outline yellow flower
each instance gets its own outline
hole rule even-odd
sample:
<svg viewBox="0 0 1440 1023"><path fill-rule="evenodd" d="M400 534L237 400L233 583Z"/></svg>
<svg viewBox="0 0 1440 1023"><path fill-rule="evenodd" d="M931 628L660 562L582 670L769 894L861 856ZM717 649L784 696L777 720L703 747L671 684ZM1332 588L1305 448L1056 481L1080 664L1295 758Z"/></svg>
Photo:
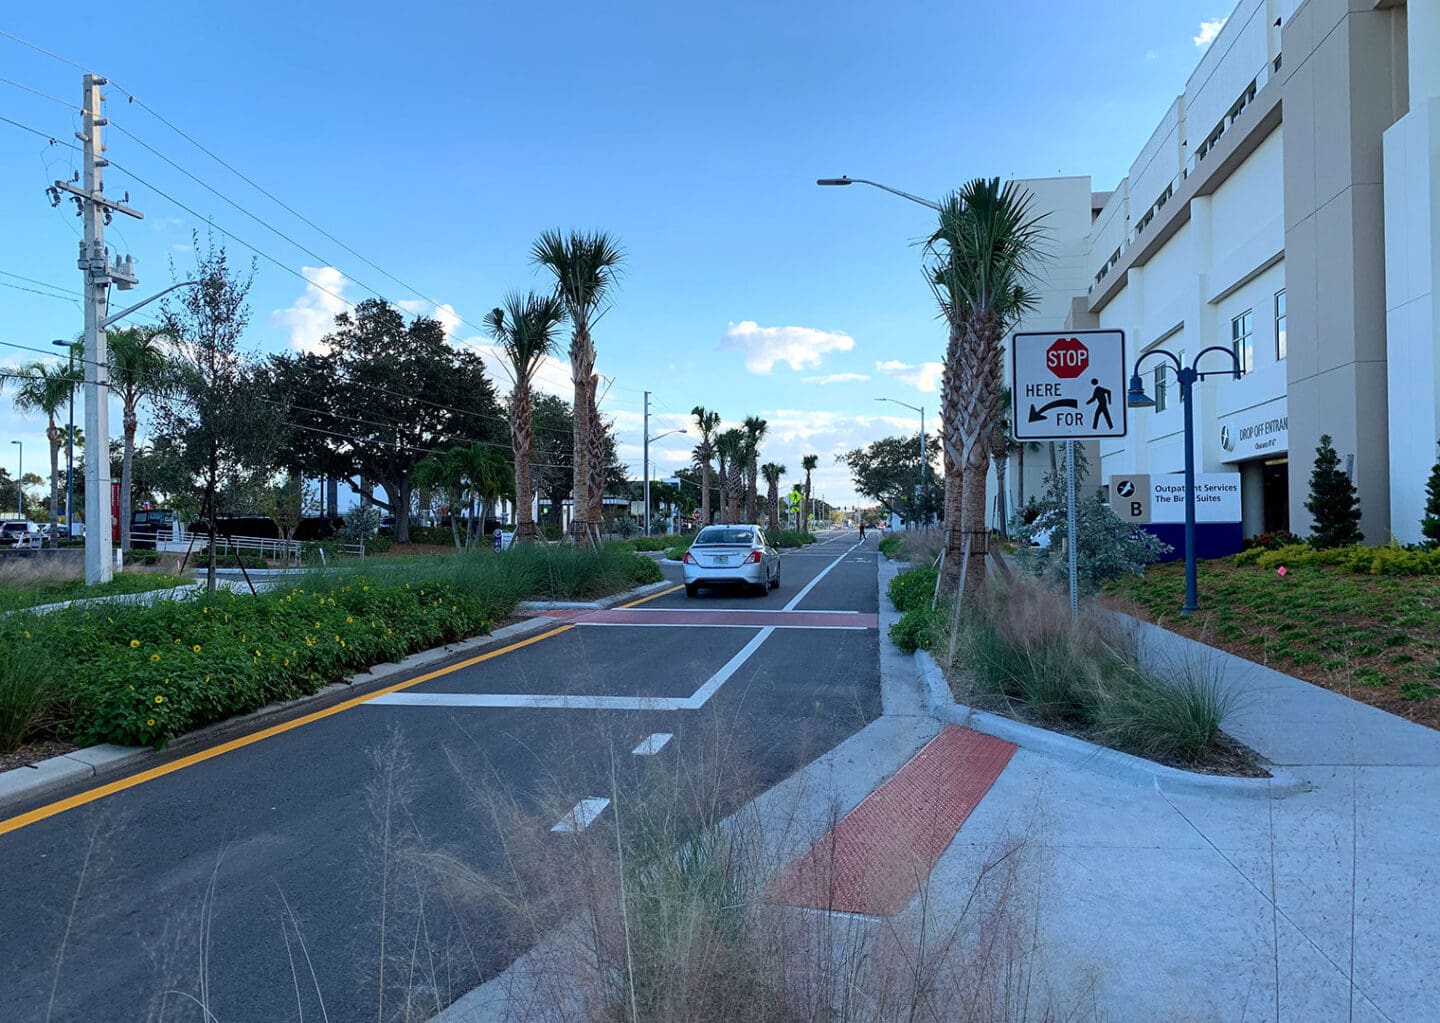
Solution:
<svg viewBox="0 0 1440 1023"><path fill-rule="evenodd" d="M202 651L202 647L199 643L192 646L192 652L196 653L200 653Z"/></svg>
<svg viewBox="0 0 1440 1023"><path fill-rule="evenodd" d="M161 660L161 656L157 653L153 653L149 658L151 662L157 662Z"/></svg>
<svg viewBox="0 0 1440 1023"><path fill-rule="evenodd" d="M335 635L334 636L334 641L338 643L342 642L341 641L341 637L337 634Z"/></svg>
<svg viewBox="0 0 1440 1023"><path fill-rule="evenodd" d="M353 620L353 616L347 616L346 621L348 623L353 623L354 619Z"/></svg>
<svg viewBox="0 0 1440 1023"><path fill-rule="evenodd" d="M158 694L154 697L154 701L157 705L162 704L165 700L164 696Z"/></svg>
<svg viewBox="0 0 1440 1023"><path fill-rule="evenodd" d="M129 642L129 646L133 649L137 649L142 645L138 639L133 639Z"/></svg>
<svg viewBox="0 0 1440 1023"><path fill-rule="evenodd" d="M285 658L283 661L283 666L288 668L290 664L289 658Z"/></svg>
<svg viewBox="0 0 1440 1023"><path fill-rule="evenodd" d="M204 682L209 683L212 677L208 674L204 676Z"/></svg>
<svg viewBox="0 0 1440 1023"><path fill-rule="evenodd" d="M315 641L313 637L305 636L306 645L313 647Z"/></svg>
<svg viewBox="0 0 1440 1023"><path fill-rule="evenodd" d="M152 717L147 720L147 726L154 727L156 722Z"/></svg>
<svg viewBox="0 0 1440 1023"><path fill-rule="evenodd" d="M24 636L27 640L28 639L32 638L31 633L27 630L25 631L24 632Z"/></svg>
<svg viewBox="0 0 1440 1023"><path fill-rule="evenodd" d="M128 686L128 690L134 692L135 688L133 684Z"/></svg>
<svg viewBox="0 0 1440 1023"><path fill-rule="evenodd" d="M209 611L209 610L208 606L202 608L202 613L208 615Z"/></svg>

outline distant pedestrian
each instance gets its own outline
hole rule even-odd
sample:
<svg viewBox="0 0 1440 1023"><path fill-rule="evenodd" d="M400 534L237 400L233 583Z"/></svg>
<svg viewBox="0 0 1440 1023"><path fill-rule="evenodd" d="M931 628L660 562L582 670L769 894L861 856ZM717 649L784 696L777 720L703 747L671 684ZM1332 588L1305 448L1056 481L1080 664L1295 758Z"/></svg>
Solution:
<svg viewBox="0 0 1440 1023"><path fill-rule="evenodd" d="M860 541L863 542L866 538L866 527L864 521L862 520L859 525Z"/></svg>

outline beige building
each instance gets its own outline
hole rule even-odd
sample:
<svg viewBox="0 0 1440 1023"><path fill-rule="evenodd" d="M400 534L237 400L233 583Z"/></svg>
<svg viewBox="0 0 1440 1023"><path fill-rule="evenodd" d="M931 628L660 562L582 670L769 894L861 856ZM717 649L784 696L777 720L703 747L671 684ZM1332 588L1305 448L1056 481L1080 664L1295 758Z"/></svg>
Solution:
<svg viewBox="0 0 1440 1023"><path fill-rule="evenodd" d="M1243 531L1308 530L1308 476L1320 434L1330 434L1359 491L1367 541L1418 540L1425 479L1436 459L1440 425L1440 6L1438 0L1241 0L1121 182L1111 192L1091 192L1085 178L1030 182L1040 207L1052 211L1059 257L1047 271L1045 306L1021 329L1120 328L1126 332L1130 360L1158 346L1190 359L1212 345L1237 353L1243 379L1212 378L1196 388L1196 461L1200 471L1241 473ZM1114 473L1177 473L1183 466L1182 419L1173 373L1154 358L1145 364L1145 385L1158 408L1133 412L1126 438L1100 442L1091 451L1099 485ZM1010 503L1035 491L1041 469L1033 452L1025 469L1011 474ZM1211 352L1198 368L1227 370L1228 356ZM1076 248L1085 280L1076 281Z"/></svg>

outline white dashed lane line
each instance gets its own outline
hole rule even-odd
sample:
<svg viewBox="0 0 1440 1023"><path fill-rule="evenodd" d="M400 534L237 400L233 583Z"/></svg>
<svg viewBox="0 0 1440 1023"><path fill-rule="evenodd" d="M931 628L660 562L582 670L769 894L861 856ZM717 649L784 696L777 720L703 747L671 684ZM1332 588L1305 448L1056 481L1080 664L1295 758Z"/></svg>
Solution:
<svg viewBox="0 0 1440 1023"><path fill-rule="evenodd" d="M658 754L673 737L671 733L653 733L644 739L632 752L637 756L652 756Z"/></svg>
<svg viewBox="0 0 1440 1023"><path fill-rule="evenodd" d="M555 833L577 833L586 829L610 804L610 799L602 797L588 797L578 802L575 807L549 830Z"/></svg>

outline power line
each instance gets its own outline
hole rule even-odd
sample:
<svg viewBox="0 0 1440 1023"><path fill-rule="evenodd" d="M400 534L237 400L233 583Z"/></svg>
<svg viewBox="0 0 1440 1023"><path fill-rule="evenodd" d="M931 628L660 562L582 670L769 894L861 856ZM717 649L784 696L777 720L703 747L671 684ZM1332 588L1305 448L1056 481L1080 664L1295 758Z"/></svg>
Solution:
<svg viewBox="0 0 1440 1023"><path fill-rule="evenodd" d="M0 276L10 277L33 284L61 291L66 290L64 286L52 285L47 282L25 276L8 271L0 270Z"/></svg>
<svg viewBox="0 0 1440 1023"><path fill-rule="evenodd" d="M74 296L54 294L23 286L4 281L0 281L0 287L5 287L24 292L27 292L56 300L72 302L78 306L80 302Z"/></svg>
<svg viewBox="0 0 1440 1023"><path fill-rule="evenodd" d="M81 109L79 105L61 98L7 78L0 77L0 84L5 84L47 100L74 110Z"/></svg>

